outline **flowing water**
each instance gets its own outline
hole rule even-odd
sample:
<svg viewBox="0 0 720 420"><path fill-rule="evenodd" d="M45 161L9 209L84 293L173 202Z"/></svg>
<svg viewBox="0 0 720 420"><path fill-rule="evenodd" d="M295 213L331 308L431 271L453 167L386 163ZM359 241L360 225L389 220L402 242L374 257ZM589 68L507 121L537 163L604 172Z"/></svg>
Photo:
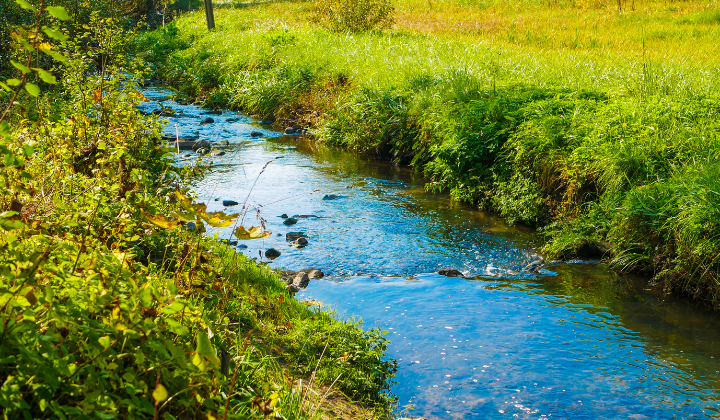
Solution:
<svg viewBox="0 0 720 420"><path fill-rule="evenodd" d="M213 116L213 124L200 124L203 109L166 100L168 92L150 88L145 96L178 111L167 126L167 134L194 135L213 141L228 141L228 146L215 147L226 155L203 158L215 164L210 174L196 186L195 193L214 211L239 212L246 201L249 209L244 226L264 224L274 235L263 240L240 242L239 252L264 260L260 252L273 247L283 254L270 265L289 269L320 268L328 276L312 282L296 298L317 300L344 315L363 317L366 326L380 326L392 342L387 353L401 363L393 390L404 414L434 418L492 419L513 418L623 419L720 418L720 337L717 314L646 288L646 280L616 274L600 264L578 261L548 266L536 272L527 268L537 257L538 238L531 231L508 226L496 218L450 202L446 196L424 192L422 176L407 169L323 147L293 136L287 137L247 117L229 112ZM285 232L305 232L310 243L303 249L291 248L285 240ZM441 268L461 269L466 278L447 278L434 273ZM179 165L194 164L198 157L192 152L177 155ZM295 226L284 226L282 214L303 216ZM224 208L221 200L235 200L241 205ZM230 238L231 228L219 229L220 238ZM141 107L148 112L157 106L148 102ZM249 132L259 130L263 136L252 138Z"/></svg>

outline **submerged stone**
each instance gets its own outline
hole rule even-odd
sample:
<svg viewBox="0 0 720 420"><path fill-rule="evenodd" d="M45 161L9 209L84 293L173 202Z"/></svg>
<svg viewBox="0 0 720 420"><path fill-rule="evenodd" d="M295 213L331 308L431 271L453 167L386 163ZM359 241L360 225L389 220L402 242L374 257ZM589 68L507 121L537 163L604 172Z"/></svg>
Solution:
<svg viewBox="0 0 720 420"><path fill-rule="evenodd" d="M281 256L281 253L277 250L273 248L271 248L265 251L265 257L270 259L272 260L277 258Z"/></svg>
<svg viewBox="0 0 720 420"><path fill-rule="evenodd" d="M458 270L454 269L440 269L436 272L439 274L448 277L459 277L463 276L463 273Z"/></svg>
<svg viewBox="0 0 720 420"><path fill-rule="evenodd" d="M304 232L290 232L286 234L286 240L289 241L294 241L300 238L304 238L306 236Z"/></svg>
<svg viewBox="0 0 720 420"><path fill-rule="evenodd" d="M197 150L202 149L211 150L212 146L210 142L206 140L202 140L200 141L194 142L191 147L193 151L197 152Z"/></svg>
<svg viewBox="0 0 720 420"><path fill-rule="evenodd" d="M309 284L310 280L308 273L304 272L299 272L296 276L293 281L293 285L295 285L301 288L305 288Z"/></svg>

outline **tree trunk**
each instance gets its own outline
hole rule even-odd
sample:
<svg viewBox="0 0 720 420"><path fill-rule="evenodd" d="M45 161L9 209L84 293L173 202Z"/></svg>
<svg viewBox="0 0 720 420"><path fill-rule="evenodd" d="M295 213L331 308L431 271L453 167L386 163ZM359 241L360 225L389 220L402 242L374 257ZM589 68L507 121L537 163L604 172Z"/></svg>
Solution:
<svg viewBox="0 0 720 420"><path fill-rule="evenodd" d="M215 27L213 8L212 4L212 0L204 0L205 6L206 18L208 29L209 30L213 30Z"/></svg>

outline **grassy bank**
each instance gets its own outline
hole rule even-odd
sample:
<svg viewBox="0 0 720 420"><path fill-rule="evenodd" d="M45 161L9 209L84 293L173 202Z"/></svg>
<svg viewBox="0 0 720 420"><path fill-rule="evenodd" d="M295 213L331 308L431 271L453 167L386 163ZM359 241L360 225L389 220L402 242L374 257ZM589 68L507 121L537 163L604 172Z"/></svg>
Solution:
<svg viewBox="0 0 720 420"><path fill-rule="evenodd" d="M140 42L160 77L211 107L231 107L285 124L291 122L313 127L319 140L417 167L428 176L428 188L450 191L453 197L498 212L511 222L539 226L550 238L544 250L550 257L605 256L619 269L643 271L668 290L687 293L717 305L720 240L720 186L718 179L720 146L718 54L712 54L720 29L715 6L698 3L621 2L622 13L616 3L568 4L438 1L416 2L398 1L395 28L381 33L346 33L329 31L313 23L312 2L274 2L233 6L232 1L217 10L218 30L207 33L201 13L187 15L165 29L144 35Z"/></svg>
<svg viewBox="0 0 720 420"><path fill-rule="evenodd" d="M203 235L193 225L231 226L239 216L209 213L189 196L189 185L205 172L201 164L180 170L162 144L160 122L154 117L141 116L136 107L143 98L135 82L142 76L143 68L127 58L124 40L133 35L101 13L72 28L79 33L72 37L60 25L73 24L64 9L21 3L28 14L53 26L30 25L16 30L12 66L17 76L0 83L0 356L0 410L5 418L136 418L175 419L320 418L332 411L388 418L392 400L386 395L394 366L383 354L387 342L378 329L364 331L356 320L343 321L294 299L276 274Z"/></svg>

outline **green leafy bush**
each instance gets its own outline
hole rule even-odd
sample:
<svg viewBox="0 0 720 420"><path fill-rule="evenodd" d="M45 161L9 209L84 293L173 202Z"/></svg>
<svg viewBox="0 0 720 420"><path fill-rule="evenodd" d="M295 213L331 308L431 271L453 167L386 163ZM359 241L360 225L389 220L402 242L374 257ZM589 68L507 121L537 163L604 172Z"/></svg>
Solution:
<svg viewBox="0 0 720 420"><path fill-rule="evenodd" d="M19 2L29 12L55 23L50 27L18 28L17 60L12 65L15 78L0 81L4 92L0 118L0 376L0 410L5 418L122 418L155 419L200 418L205 419L318 418L293 382L294 369L308 373L321 355L308 353L298 345L301 331L332 331L347 339L330 341L327 354L343 354L361 349L356 360L327 359L319 363L318 378L325 381L329 372L343 375L337 386L387 415L390 402L383 394L389 386L392 364L382 356L386 343L377 331L360 331L356 323L340 321L327 314L315 312L293 298L274 274L228 248L183 227L188 222L230 226L237 217L207 212L203 204L194 204L188 193L190 183L205 171L202 162L186 169L178 168L161 139L161 121L141 115L136 108L144 98L137 86L144 69L128 56L125 41L131 35L116 19L92 12L83 31L71 38L55 21L69 21L66 9ZM277 349L283 349L279 356L297 363L285 368L278 362ZM51 67L34 67L47 61Z"/></svg>
<svg viewBox="0 0 720 420"><path fill-rule="evenodd" d="M394 22L394 13L395 9L391 0L314 0L315 14L316 19L332 30L339 31L366 31L378 29L385 29L391 27Z"/></svg>

